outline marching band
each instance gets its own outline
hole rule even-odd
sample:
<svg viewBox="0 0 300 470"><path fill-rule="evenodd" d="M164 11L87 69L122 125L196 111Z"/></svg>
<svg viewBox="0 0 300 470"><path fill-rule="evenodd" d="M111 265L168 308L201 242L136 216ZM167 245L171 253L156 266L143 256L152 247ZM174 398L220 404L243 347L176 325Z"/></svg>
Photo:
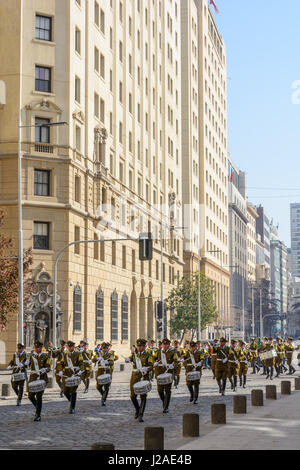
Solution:
<svg viewBox="0 0 300 470"><path fill-rule="evenodd" d="M224 396L228 378L233 392L237 391L239 377L239 386L246 389L248 369L252 366L252 374L258 374L263 367L262 375L271 380L285 373L292 375L296 370L292 363L294 351L300 351L300 346L293 343L293 338L284 339L277 336L275 345L273 337L254 338L247 344L242 341L230 340L230 347L225 337L211 343L207 342L202 345L201 341L187 341L183 348L176 339L171 347L171 342L167 337L157 343L152 339L149 347L147 339L139 338L132 348L130 356L125 358L125 362L133 365L130 382L130 397L135 410L134 418L143 423L148 394L151 390L154 377L157 383L157 391L162 403L163 414L168 413L171 399L172 385L178 388L182 366L185 370L186 385L190 395L190 402L197 405L203 368L210 369L218 385L220 394ZM39 340L34 343L34 350L28 355L23 344L19 343L7 369L12 370L11 381L12 387L17 397L17 406L21 405L25 382L28 381L28 397L35 408L34 422L41 421L42 401L48 380L48 375L52 367L52 359L56 360L54 373L62 397L66 397L70 404L69 413L74 415L76 403L78 386L83 382L85 386L84 393L88 393L94 364L95 369L96 387L101 397L101 405L105 407L111 385L115 362L120 358L113 350L110 342L104 342L96 347L94 351L90 350L88 340L84 338L77 347L73 341L61 341L60 348L54 348L50 342L47 351ZM300 366L300 352L297 357Z"/></svg>

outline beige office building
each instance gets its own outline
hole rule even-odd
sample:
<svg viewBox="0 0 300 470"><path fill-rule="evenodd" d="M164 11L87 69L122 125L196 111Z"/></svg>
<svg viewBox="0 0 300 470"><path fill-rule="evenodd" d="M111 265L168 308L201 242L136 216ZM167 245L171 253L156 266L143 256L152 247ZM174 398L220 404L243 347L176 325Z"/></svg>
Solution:
<svg viewBox="0 0 300 470"><path fill-rule="evenodd" d="M252 284L256 284L256 267L257 263L256 258L257 240L256 229L256 221L259 216L255 209L255 207L249 203L247 203L247 218L248 222L247 227L247 239L248 271L248 281Z"/></svg>
<svg viewBox="0 0 300 470"><path fill-rule="evenodd" d="M38 287L25 311L25 339L27 347L31 347L35 337L44 338L46 342L52 338L53 284L54 261L58 252L67 244L77 240L126 239L122 241L75 245L68 249L58 263L57 338L78 340L88 338L92 347L103 339L112 341L114 349L126 353L139 336L156 337L155 301L160 300L162 276L165 297L183 271L181 231L171 228L179 225L181 192L181 129L180 2L142 0L25 0L0 0L0 79L6 83L6 103L0 112L0 203L7 213L6 232L12 236L17 247L18 224L17 213L17 182L18 114L21 109L22 126L29 126L22 130L22 159L24 248L33 247L34 265L33 274ZM152 262L139 262L137 242L126 240L149 230L154 234L154 254ZM2 351L11 354L18 339L16 324L12 321L0 338ZM164 228L163 269L161 265L161 222ZM68 126L47 127L47 123L68 122Z"/></svg>
<svg viewBox="0 0 300 470"><path fill-rule="evenodd" d="M201 248L201 269L216 287L216 300L219 312L218 329L217 334L229 334L230 325L229 312L229 289L230 281L228 247L228 206L227 119L226 52L224 42L218 31L208 4L208 0L182 0L181 5L182 43L182 144L183 178L183 201L185 218L184 222L185 230L184 250L185 272L197 272L198 266L199 244ZM210 339L212 332L210 328L206 333ZM189 211L185 211L188 205Z"/></svg>

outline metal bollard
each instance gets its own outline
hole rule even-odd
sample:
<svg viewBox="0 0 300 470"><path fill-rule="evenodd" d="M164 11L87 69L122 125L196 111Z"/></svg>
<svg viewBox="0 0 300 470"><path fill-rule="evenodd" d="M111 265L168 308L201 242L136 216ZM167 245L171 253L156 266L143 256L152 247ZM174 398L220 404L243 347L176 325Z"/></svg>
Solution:
<svg viewBox="0 0 300 470"><path fill-rule="evenodd" d="M162 427L145 427L144 432L144 450L164 450L164 428Z"/></svg>
<svg viewBox="0 0 300 470"><path fill-rule="evenodd" d="M2 384L2 395L3 397L7 397L10 396L11 389L10 384Z"/></svg>
<svg viewBox="0 0 300 470"><path fill-rule="evenodd" d="M251 395L251 405L254 406L263 406L263 391L261 390L252 390Z"/></svg>
<svg viewBox="0 0 300 470"><path fill-rule="evenodd" d="M211 407L211 423L214 424L226 424L226 405L224 404L212 404Z"/></svg>
<svg viewBox="0 0 300 470"><path fill-rule="evenodd" d="M300 390L300 377L296 377L295 380L295 390Z"/></svg>
<svg viewBox="0 0 300 470"><path fill-rule="evenodd" d="M284 395L291 395L291 382L289 381L282 381L281 384L281 394Z"/></svg>
<svg viewBox="0 0 300 470"><path fill-rule="evenodd" d="M112 444L111 443L99 442L100 443L96 443L92 444L91 449L92 450L103 450L105 451L110 450L114 450L115 448L116 447Z"/></svg>
<svg viewBox="0 0 300 470"><path fill-rule="evenodd" d="M120 372L124 371L125 369L125 364L120 364Z"/></svg>
<svg viewBox="0 0 300 470"><path fill-rule="evenodd" d="M199 415L195 413L190 413L192 414L184 414L183 417L183 437L199 437L200 433L199 419Z"/></svg>
<svg viewBox="0 0 300 470"><path fill-rule="evenodd" d="M247 412L247 397L243 395L238 395L233 397L233 413L236 414L246 414Z"/></svg>
<svg viewBox="0 0 300 470"><path fill-rule="evenodd" d="M276 400L277 398L277 392L276 385L267 385L266 388L266 399L271 399Z"/></svg>

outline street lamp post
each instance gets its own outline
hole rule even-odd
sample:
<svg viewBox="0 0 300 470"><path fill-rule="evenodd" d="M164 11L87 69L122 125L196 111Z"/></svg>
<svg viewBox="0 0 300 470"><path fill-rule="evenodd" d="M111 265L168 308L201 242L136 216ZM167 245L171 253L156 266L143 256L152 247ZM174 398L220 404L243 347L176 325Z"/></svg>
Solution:
<svg viewBox="0 0 300 470"><path fill-rule="evenodd" d="M19 287L19 305L18 326L18 330L19 342L24 343L24 292L23 285L24 281L23 268L23 231L22 198L22 161L21 138L22 138L21 131L22 128L35 128L60 126L69 124L66 122L57 122L44 124L34 125L26 125L22 126L21 109L19 110L18 127L18 222L19 230L18 234L19 248Z"/></svg>

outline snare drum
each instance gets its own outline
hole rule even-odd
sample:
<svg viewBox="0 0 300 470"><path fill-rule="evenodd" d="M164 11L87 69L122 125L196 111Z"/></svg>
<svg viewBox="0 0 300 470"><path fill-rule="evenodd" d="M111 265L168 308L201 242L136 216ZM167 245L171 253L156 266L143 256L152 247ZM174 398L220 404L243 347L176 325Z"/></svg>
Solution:
<svg viewBox="0 0 300 470"><path fill-rule="evenodd" d="M109 374L102 374L97 377L97 381L98 385L106 385L111 384L112 380L112 376Z"/></svg>
<svg viewBox="0 0 300 470"><path fill-rule="evenodd" d="M11 378L13 382L16 382L25 381L26 377L25 378L25 373L19 372L21 373L18 373L12 374Z"/></svg>
<svg viewBox="0 0 300 470"><path fill-rule="evenodd" d="M44 380L37 380L28 383L28 387L29 393L37 393L45 390L46 388L46 381Z"/></svg>
<svg viewBox="0 0 300 470"><path fill-rule="evenodd" d="M277 355L277 354L275 350L274 349L269 351L268 351L260 354L260 359L262 360L266 360L271 359L278 356Z"/></svg>
<svg viewBox="0 0 300 470"><path fill-rule="evenodd" d="M74 375L70 377L67 377L65 380L65 386L69 388L74 387L75 387L79 386L81 382L81 378L78 376Z"/></svg>
<svg viewBox="0 0 300 470"><path fill-rule="evenodd" d="M134 393L137 395L144 395L150 392L152 388L151 383L148 381L143 380L138 382L133 385Z"/></svg>
<svg viewBox="0 0 300 470"><path fill-rule="evenodd" d="M172 384L173 379L173 375L169 373L164 373L157 376L157 383L160 385L165 385Z"/></svg>
<svg viewBox="0 0 300 470"><path fill-rule="evenodd" d="M200 381L201 377L201 375L199 371L192 371L187 373L187 381L193 382L196 381Z"/></svg>

